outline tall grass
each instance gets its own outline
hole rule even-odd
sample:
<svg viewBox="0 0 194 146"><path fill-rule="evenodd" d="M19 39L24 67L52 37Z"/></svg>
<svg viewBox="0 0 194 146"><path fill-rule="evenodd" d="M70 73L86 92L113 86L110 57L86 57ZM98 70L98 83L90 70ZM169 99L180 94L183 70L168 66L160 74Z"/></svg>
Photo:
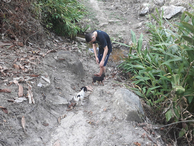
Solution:
<svg viewBox="0 0 194 146"><path fill-rule="evenodd" d="M137 41L135 33L131 30L133 45L129 47L131 47L134 53L129 52L128 56L120 66L122 70L126 72L130 72L133 74L132 81L133 79L134 88L130 88L137 94L141 97L144 98L147 103L148 104L163 112L158 114L163 114L166 120L166 122L171 123L180 121L180 123L184 123L178 131L178 137L184 137L190 143L194 134L194 127L193 123L185 123L184 121L193 119L194 107L194 39L194 15L188 12L184 12L179 23L172 24L162 18L162 14L157 11L157 16L152 15L153 21L150 18L150 22L147 25L149 29L150 34L149 49L142 50L143 34ZM168 25L170 27L164 27L164 20Z"/></svg>

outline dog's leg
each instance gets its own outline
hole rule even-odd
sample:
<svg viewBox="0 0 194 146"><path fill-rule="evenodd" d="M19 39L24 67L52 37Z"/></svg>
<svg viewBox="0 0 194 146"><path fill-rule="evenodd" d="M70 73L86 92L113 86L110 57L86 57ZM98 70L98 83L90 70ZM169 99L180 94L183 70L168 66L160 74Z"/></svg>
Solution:
<svg viewBox="0 0 194 146"><path fill-rule="evenodd" d="M82 98L81 100L81 105L83 106L84 105L83 100Z"/></svg>

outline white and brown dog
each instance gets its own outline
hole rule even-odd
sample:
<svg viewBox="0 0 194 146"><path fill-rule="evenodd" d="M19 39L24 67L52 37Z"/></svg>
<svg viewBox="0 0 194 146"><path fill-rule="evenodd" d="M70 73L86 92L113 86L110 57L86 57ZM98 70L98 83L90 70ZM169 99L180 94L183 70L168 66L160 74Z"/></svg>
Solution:
<svg viewBox="0 0 194 146"><path fill-rule="evenodd" d="M76 103L77 106L80 100L81 101L81 105L83 105L83 101L85 94L86 91L87 93L87 87L83 86L85 87L82 87L80 92L75 95L77 96L74 96L74 100Z"/></svg>

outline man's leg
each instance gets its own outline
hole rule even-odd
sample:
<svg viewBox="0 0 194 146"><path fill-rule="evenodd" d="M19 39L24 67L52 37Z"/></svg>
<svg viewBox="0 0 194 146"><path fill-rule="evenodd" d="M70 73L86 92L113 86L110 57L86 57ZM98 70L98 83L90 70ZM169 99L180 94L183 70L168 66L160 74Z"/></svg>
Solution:
<svg viewBox="0 0 194 146"><path fill-rule="evenodd" d="M100 67L100 71L97 75L96 73L95 76L101 76L104 72L105 74L105 67L108 61L109 55L111 54L107 54L106 59L105 57L105 62L103 67ZM98 55L99 59L100 62L102 58L102 54L101 57L99 53L99 57Z"/></svg>
<svg viewBox="0 0 194 146"><path fill-rule="evenodd" d="M105 73L105 66L101 67L100 68L100 72L97 74L100 76Z"/></svg>

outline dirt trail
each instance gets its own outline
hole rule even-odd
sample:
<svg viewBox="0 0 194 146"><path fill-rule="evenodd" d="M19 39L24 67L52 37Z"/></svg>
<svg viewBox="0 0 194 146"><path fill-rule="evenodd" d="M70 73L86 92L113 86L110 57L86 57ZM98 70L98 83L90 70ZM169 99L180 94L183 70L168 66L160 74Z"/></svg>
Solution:
<svg viewBox="0 0 194 146"><path fill-rule="evenodd" d="M104 24L108 24L107 18L106 18L104 13L102 9L101 11L101 8L99 6L99 1L93 0L91 0L89 1L91 6L97 13L96 19L97 18L100 20L98 21ZM102 1L101 3L103 4Z"/></svg>
<svg viewBox="0 0 194 146"><path fill-rule="evenodd" d="M119 145L117 146L125 145L127 146L136 144L147 145L153 145L153 142L143 136L146 134L144 129L135 126L135 122L127 122L124 118L115 116L115 111L113 104L114 100L113 95L115 91L123 87L124 89L124 84L116 82L111 78L106 78L104 86L96 85L92 86L93 88L93 92L88 92L86 96L87 96L84 106L78 106L73 110L65 113L66 117L61 120L61 124L53 131L51 135L50 140L46 145L51 146L55 143L55 144L60 143L61 146L112 146ZM99 23L99 28L103 28L104 31L109 27L108 23L109 24L106 13L107 10L101 9L105 4L101 1L94 0L90 0L88 5L90 5L97 15L96 16L97 20ZM86 51L80 60L82 62L84 69L86 73L85 81L84 85L91 85L92 74L98 72L98 66L93 58L87 59L87 55ZM108 66L107 70L107 76L114 72L114 67ZM108 31L115 28L115 24L108 29ZM120 22L120 20L114 18L114 21Z"/></svg>

